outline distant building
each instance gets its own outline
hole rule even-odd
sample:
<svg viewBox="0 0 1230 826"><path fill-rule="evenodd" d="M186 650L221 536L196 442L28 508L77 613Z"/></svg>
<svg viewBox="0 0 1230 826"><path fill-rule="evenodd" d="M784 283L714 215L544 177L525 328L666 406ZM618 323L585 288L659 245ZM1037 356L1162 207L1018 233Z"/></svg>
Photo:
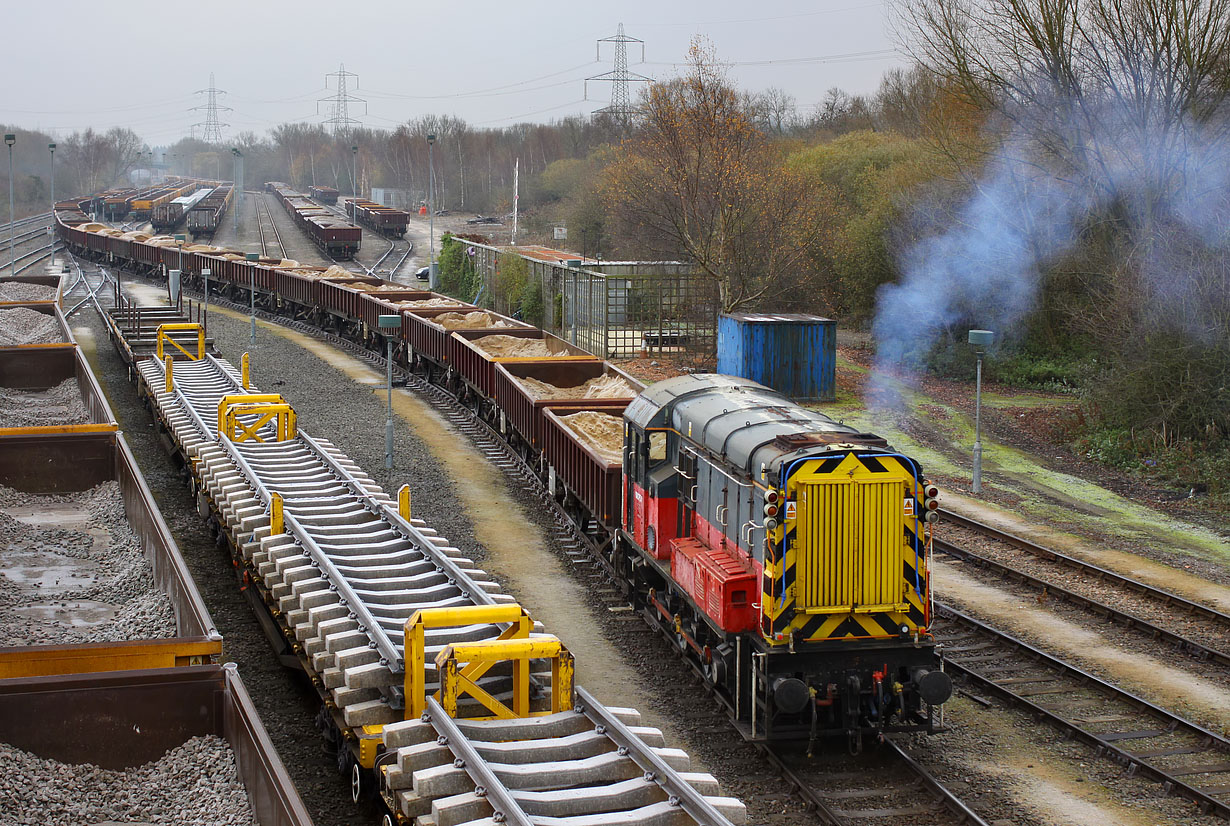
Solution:
<svg viewBox="0 0 1230 826"><path fill-rule="evenodd" d="M415 210L424 202L425 192L406 189L382 188L371 188L371 200L382 205L411 211Z"/></svg>

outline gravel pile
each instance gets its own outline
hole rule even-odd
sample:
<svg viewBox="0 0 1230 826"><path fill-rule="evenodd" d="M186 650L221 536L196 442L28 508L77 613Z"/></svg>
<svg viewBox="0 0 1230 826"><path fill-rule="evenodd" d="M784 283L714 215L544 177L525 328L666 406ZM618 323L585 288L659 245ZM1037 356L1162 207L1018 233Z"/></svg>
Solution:
<svg viewBox="0 0 1230 826"><path fill-rule="evenodd" d="M463 329L489 329L509 327L515 326L489 313L481 311L476 311L465 313L455 312L443 313L428 320L448 330Z"/></svg>
<svg viewBox="0 0 1230 826"><path fill-rule="evenodd" d="M469 306L460 301L449 298L429 298L431 299L408 300L394 302L395 306L407 309L445 307L460 307Z"/></svg>
<svg viewBox="0 0 1230 826"><path fill-rule="evenodd" d="M479 338L473 341L474 345L484 352L493 357L544 358L551 356L555 352L551 347L547 339L532 339L498 334Z"/></svg>
<svg viewBox="0 0 1230 826"><path fill-rule="evenodd" d="M581 411L581 412L559 417L579 439L608 461L618 464L622 464L623 430L622 417L594 411Z"/></svg>
<svg viewBox="0 0 1230 826"><path fill-rule="evenodd" d="M173 637L177 630L170 598L153 585L153 572L138 539L127 524L118 483L108 482L86 492L62 495L31 495L0 486L0 634L11 645L65 644ZM83 515L83 528L39 528L15 517L49 510L59 517L75 513Z"/></svg>
<svg viewBox="0 0 1230 826"><path fill-rule="evenodd" d="M56 288L47 285L23 282L0 282L0 302L45 301L55 299Z"/></svg>
<svg viewBox="0 0 1230 826"><path fill-rule="evenodd" d="M69 378L54 387L40 391L0 388L0 427L29 427L88 423L89 415L81 397L80 389L75 378Z"/></svg>
<svg viewBox="0 0 1230 826"><path fill-rule="evenodd" d="M192 738L155 761L124 771L105 770L91 764L67 764L41 758L6 744L0 744L0 822L17 826L76 826L107 821L149 823L197 824L201 826L255 824L255 820L239 777L233 752L223 738L211 735Z"/></svg>
<svg viewBox="0 0 1230 826"><path fill-rule="evenodd" d="M626 379L614 374L606 374L589 380L579 385L568 387L560 387L529 377L516 379L520 384L524 386L531 397L539 399L630 399L636 396L638 392Z"/></svg>
<svg viewBox="0 0 1230 826"><path fill-rule="evenodd" d="M18 307L9 309L0 309L0 346L19 346L23 345L64 342L64 338L56 323L54 316L27 308Z"/></svg>

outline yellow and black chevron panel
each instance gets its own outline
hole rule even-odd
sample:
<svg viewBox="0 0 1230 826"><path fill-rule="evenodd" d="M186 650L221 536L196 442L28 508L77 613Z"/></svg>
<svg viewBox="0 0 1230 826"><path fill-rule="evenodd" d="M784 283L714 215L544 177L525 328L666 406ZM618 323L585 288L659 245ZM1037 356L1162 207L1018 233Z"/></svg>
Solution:
<svg viewBox="0 0 1230 826"><path fill-rule="evenodd" d="M786 482L784 519L771 537L766 550L763 581L763 634L770 644L834 639L895 637L925 627L927 578L921 521L921 477L916 463L897 454L861 454L853 452L804 460L791 469Z"/></svg>

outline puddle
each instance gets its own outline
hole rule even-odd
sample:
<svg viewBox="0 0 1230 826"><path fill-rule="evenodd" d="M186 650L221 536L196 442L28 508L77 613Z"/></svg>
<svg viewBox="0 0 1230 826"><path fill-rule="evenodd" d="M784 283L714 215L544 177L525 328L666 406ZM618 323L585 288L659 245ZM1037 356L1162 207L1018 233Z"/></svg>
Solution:
<svg viewBox="0 0 1230 826"><path fill-rule="evenodd" d="M115 617L118 611L117 606L107 603L90 600L43 603L35 603L15 608L12 613L28 619L63 628L82 628L100 624L109 621Z"/></svg>
<svg viewBox="0 0 1230 826"><path fill-rule="evenodd" d="M90 513L82 507L70 504L33 501L27 504L16 504L5 506L3 511L18 521L41 529L50 530L55 529L76 530L92 533L105 540L106 534L102 531L89 529Z"/></svg>
<svg viewBox="0 0 1230 826"><path fill-rule="evenodd" d="M29 589L66 589L87 586L96 582L98 566L92 561L68 558L50 551L19 551L4 554L4 570L0 571L0 575L17 585Z"/></svg>
<svg viewBox="0 0 1230 826"><path fill-rule="evenodd" d="M1145 654L1114 647L1112 635L1104 636L1093 630L1071 623L1040 606L987 585L966 575L957 566L940 559L933 559L933 577L938 599L955 598L973 614L1064 659L1078 659L1088 666L1095 666L1101 676L1188 716L1194 715L1205 721L1225 721L1225 709L1230 707L1230 689L1193 675L1192 671L1176 668Z"/></svg>
<svg viewBox="0 0 1230 826"><path fill-rule="evenodd" d="M169 299L166 288L154 286L134 281L122 281L122 288L125 294L139 306L169 306Z"/></svg>

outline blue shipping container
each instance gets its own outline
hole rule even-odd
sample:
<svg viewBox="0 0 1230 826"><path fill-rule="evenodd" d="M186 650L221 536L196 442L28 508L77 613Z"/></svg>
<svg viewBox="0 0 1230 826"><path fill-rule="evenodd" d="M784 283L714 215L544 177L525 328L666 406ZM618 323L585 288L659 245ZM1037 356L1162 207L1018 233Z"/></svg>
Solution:
<svg viewBox="0 0 1230 826"><path fill-rule="evenodd" d="M836 321L819 316L788 313L733 313L721 315L718 322L717 369L719 373L739 376L758 382L798 400L835 401L835 370Z"/></svg>

